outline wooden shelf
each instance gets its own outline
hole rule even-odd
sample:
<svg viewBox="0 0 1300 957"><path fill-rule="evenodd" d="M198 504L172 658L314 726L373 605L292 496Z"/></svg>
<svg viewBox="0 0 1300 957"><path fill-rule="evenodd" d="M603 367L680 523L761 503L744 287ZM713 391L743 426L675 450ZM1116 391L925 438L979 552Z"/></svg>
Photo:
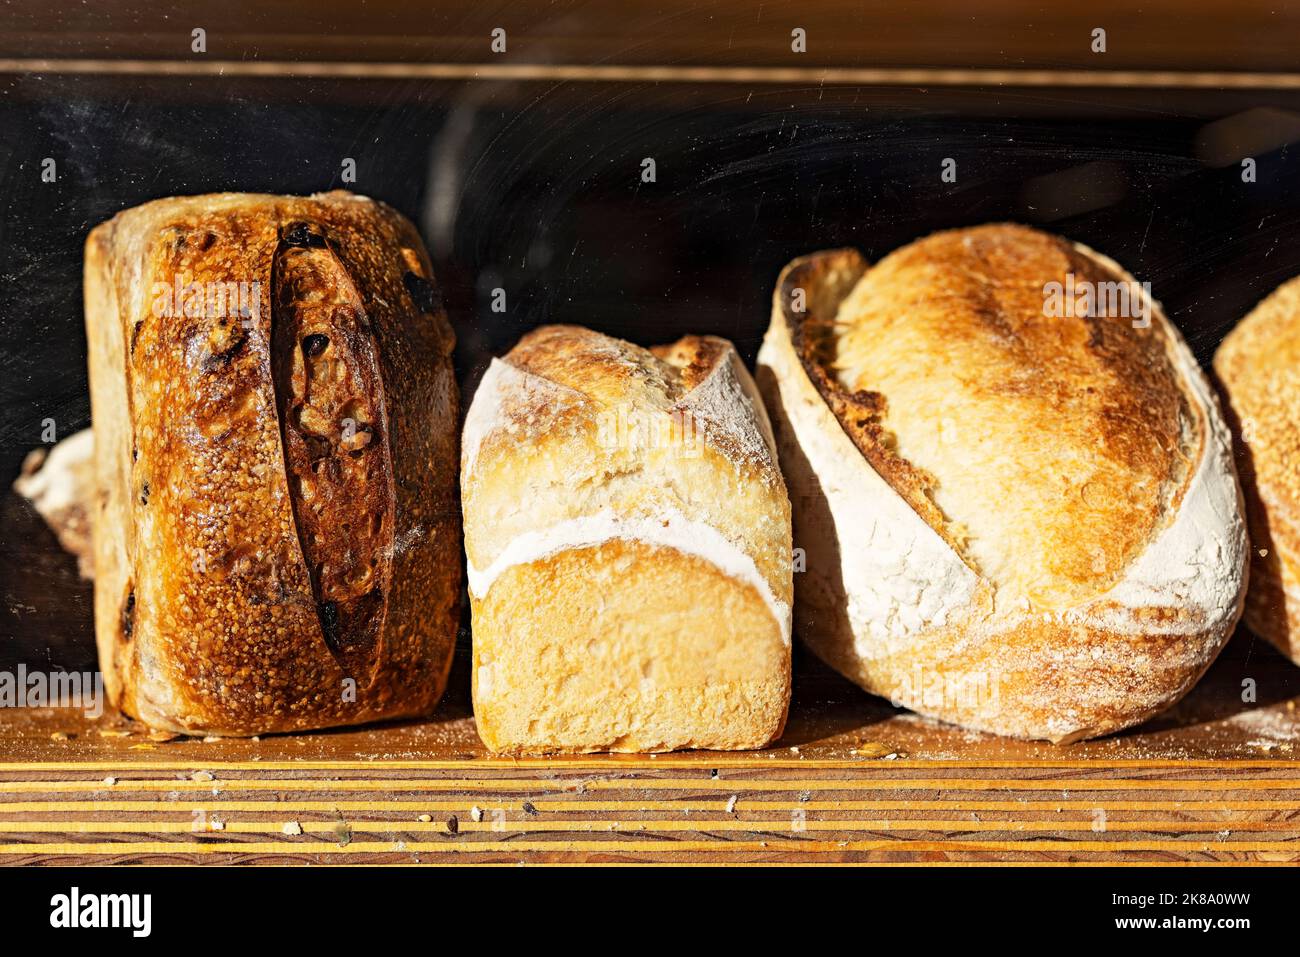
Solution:
<svg viewBox="0 0 1300 957"><path fill-rule="evenodd" d="M1300 672L1243 631L1188 700L1135 733L1064 747L974 734L895 711L801 655L792 719L781 745L761 752L505 759L488 756L474 732L462 666L439 713L427 721L257 740L154 740L145 728L113 714L91 722L74 710L0 712L0 863L676 863L738 862L935 864L1294 863L1300 860ZM1254 678L1260 701L1240 702L1244 677Z"/></svg>

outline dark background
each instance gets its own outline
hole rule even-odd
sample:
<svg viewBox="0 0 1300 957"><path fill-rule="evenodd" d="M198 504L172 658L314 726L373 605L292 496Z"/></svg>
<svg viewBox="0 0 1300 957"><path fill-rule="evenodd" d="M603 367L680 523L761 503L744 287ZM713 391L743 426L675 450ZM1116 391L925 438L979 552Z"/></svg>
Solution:
<svg viewBox="0 0 1300 957"><path fill-rule="evenodd" d="M63 437L90 423L81 299L81 248L88 229L122 209L161 196L228 190L304 193L338 187L343 157L357 160L356 191L385 200L416 222L430 247L460 341L457 360L466 395L489 357L541 322L574 322L650 345L690 332L726 335L751 362L767 323L773 281L785 261L816 249L852 245L874 258L935 229L1001 220L1034 223L1099 249L1149 283L1204 364L1231 325L1280 282L1300 272L1300 85L1268 80L1250 88L939 85L754 82L638 82L273 78L63 72L31 64L37 57L187 58L190 26L204 14L109 5L104 16L6 2L0 68L0 474L5 490L50 417ZM701 7L718 15L691 19L680 5L624 32L589 5L526 3L511 55L519 62L750 63L764 70L788 61L789 25L811 21L809 65L917 65L1077 68L1295 69L1300 61L1300 22L1287 7L1245 30L1239 5L1211 4L1222 19L1172 8L1109 28L1114 59L1088 60L1088 23L1071 12L1034 27L1017 19L972 21L965 32L953 4L941 35L905 4L890 13L893 39L862 20L836 20L832 4L754 24L732 3ZM486 61L488 31L499 20L515 30L506 7L479 8L473 23L440 7L418 23L395 5L372 6L343 32L269 8L235 3L208 11L209 56L235 60ZM0 658L85 667L93 660L88 587L27 506L8 493L0 522ZM1243 184L1239 162L1247 154L1258 160L1257 183ZM506 289L508 312L490 311L490 290ZM656 159L657 183L640 182L642 158ZM41 182L42 158L57 160L58 182ZM941 183L940 163L957 160L957 183Z"/></svg>

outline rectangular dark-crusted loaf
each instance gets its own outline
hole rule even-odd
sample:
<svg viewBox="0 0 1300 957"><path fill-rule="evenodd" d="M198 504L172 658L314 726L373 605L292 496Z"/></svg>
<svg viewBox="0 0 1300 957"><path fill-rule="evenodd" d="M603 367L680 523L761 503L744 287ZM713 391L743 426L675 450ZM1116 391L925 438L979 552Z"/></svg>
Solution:
<svg viewBox="0 0 1300 957"><path fill-rule="evenodd" d="M226 194L160 200L124 212L92 231L86 246L85 289L98 495L94 508L96 638L110 698L128 713L156 727L184 732L243 735L330 726L427 713L445 685L458 622L460 525L456 495L457 397L450 357L454 341L421 240L410 223L385 205L342 191L308 197Z"/></svg>

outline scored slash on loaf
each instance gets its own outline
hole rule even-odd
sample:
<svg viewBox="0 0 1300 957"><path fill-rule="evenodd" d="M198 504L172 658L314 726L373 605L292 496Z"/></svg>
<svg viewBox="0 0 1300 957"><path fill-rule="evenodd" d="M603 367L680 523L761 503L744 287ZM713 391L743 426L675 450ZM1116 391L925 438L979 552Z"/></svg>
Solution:
<svg viewBox="0 0 1300 957"><path fill-rule="evenodd" d="M757 373L772 419L794 508L796 544L807 551L807 572L797 576L795 629L820 657L867 689L921 713L993 733L1063 741L1093 737L1136 724L1176 702L1200 676L1232 633L1244 595L1246 536L1229 435L1205 378L1178 333L1144 292L1133 315L1047 315L1045 295L1052 284L1138 284L1111 260L1078 245L1024 227L997 225L936 234L894 252L872 268L853 250L829 251L794 261L781 274Z"/></svg>
<svg viewBox="0 0 1300 957"><path fill-rule="evenodd" d="M107 688L115 705L152 726L180 732L243 735L314 728L429 713L445 686L459 616L460 536L455 496L457 395L450 359L454 341L421 241L411 225L387 206L343 191L308 197L226 194L160 200L124 212L93 230L86 244L85 293L98 497L94 505L96 635Z"/></svg>
<svg viewBox="0 0 1300 957"><path fill-rule="evenodd" d="M791 543L789 506L761 400L730 342L694 335L652 351L578 327L552 326L535 330L487 370L467 413L462 448L462 494L474 641L473 694L479 734L494 751L660 751L687 748L759 748L778 737L785 722L790 686Z"/></svg>

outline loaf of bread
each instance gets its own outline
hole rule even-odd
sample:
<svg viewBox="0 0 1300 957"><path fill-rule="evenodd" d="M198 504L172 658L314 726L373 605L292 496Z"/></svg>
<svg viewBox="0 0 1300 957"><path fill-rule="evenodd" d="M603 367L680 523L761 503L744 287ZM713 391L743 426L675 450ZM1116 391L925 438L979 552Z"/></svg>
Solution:
<svg viewBox="0 0 1300 957"><path fill-rule="evenodd" d="M331 726L427 713L443 692L458 625L460 526L456 497L457 397L450 357L454 340L421 241L410 223L385 205L340 191L309 197L226 194L159 200L122 213L93 230L86 244L85 292L97 488L94 516L96 633L109 697L124 711L155 727L193 734L245 735Z"/></svg>
<svg viewBox="0 0 1300 957"><path fill-rule="evenodd" d="M94 569L90 506L94 497L95 475L93 430L86 428L60 441L54 446L35 449L24 460L19 478L13 483L14 490L29 500L55 535L63 549L76 557L81 578L94 579Z"/></svg>
<svg viewBox="0 0 1300 957"><path fill-rule="evenodd" d="M1262 302L1225 338L1214 358L1214 369L1228 401L1230 423L1239 434L1238 461L1252 542L1251 575L1244 620L1250 629L1267 640L1300 665L1300 281L1299 277L1284 284Z"/></svg>
<svg viewBox="0 0 1300 957"><path fill-rule="evenodd" d="M508 752L663 751L684 748L746 749L763 746L782 733L790 689L791 544L789 507L763 406L733 347L723 339L692 336L652 351L581 328L554 325L534 331L488 369L469 407L462 444L462 493L473 626L473 696L479 734L492 750Z"/></svg>
<svg viewBox="0 0 1300 957"><path fill-rule="evenodd" d="M898 250L872 268L853 250L824 252L792 262L781 275L758 367L794 507L795 545L806 552L807 571L796 575L795 629L820 657L868 690L924 714L988 732L1062 742L1097 736L1139 723L1182 697L1216 656L1239 616L1246 578L1246 534L1227 430L1202 372L1157 303L1114 262L1078 245L1023 227L998 225L938 233Z"/></svg>

